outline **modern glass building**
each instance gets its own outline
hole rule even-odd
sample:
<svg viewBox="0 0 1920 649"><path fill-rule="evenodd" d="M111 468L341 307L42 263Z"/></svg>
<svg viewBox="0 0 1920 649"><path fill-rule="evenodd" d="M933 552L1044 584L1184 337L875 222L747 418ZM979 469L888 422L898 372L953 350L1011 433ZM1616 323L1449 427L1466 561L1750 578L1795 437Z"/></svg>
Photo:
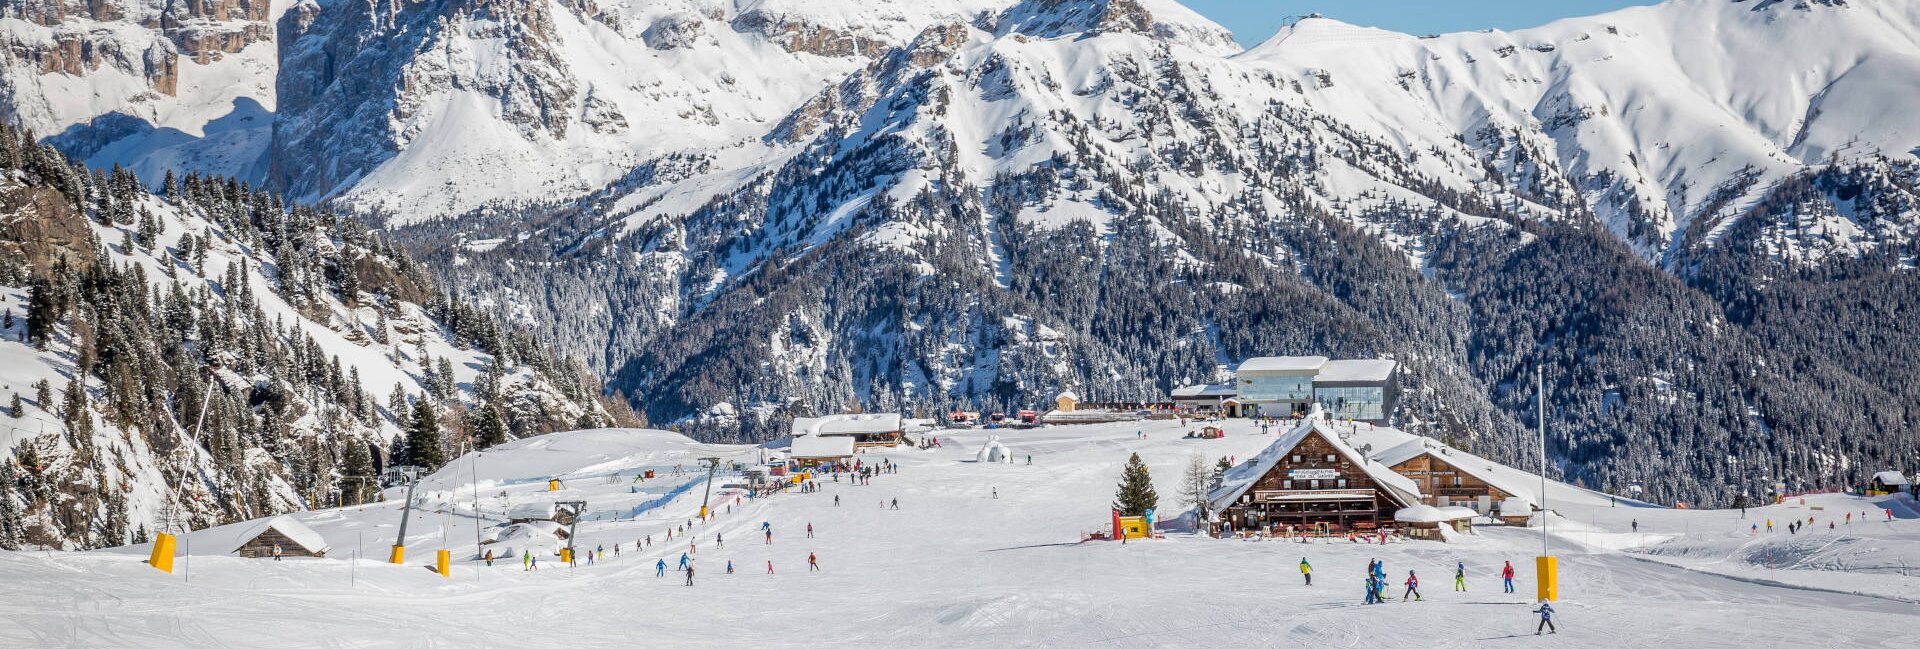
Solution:
<svg viewBox="0 0 1920 649"><path fill-rule="evenodd" d="M1244 412L1265 416L1288 416L1305 413L1312 404L1319 403L1332 419L1386 423L1391 418L1397 399L1397 362L1383 359L1329 360L1325 357L1265 357L1250 359L1242 363L1236 372L1237 401L1248 406Z"/></svg>

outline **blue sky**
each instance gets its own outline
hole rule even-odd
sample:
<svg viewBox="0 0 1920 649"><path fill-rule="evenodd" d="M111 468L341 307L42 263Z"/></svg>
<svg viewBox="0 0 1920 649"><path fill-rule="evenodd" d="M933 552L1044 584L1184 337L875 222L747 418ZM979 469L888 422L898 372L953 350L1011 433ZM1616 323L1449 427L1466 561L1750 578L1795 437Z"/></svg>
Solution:
<svg viewBox="0 0 1920 649"><path fill-rule="evenodd" d="M1183 4L1227 27L1245 47L1257 44L1275 32L1287 17L1318 13L1350 23L1384 28L1417 35L1494 28L1510 30L1541 25L1559 18L1597 14L1627 6L1655 4L1654 0L1180 0Z"/></svg>

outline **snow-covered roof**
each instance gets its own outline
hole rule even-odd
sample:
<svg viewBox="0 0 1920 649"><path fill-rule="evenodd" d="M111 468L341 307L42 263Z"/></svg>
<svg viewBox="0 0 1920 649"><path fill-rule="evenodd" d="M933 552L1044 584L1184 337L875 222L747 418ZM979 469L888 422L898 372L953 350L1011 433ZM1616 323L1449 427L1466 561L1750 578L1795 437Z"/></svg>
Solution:
<svg viewBox="0 0 1920 649"><path fill-rule="evenodd" d="M278 516L267 520L250 529L241 536L243 546L271 529L276 531L311 554L322 554L330 549L324 538L318 533L293 518L286 516ZM242 548L237 548L233 551L237 552Z"/></svg>
<svg viewBox="0 0 1920 649"><path fill-rule="evenodd" d="M1881 484L1889 486L1905 486L1911 484L1906 476L1898 471L1882 471L1874 474L1873 478Z"/></svg>
<svg viewBox="0 0 1920 649"><path fill-rule="evenodd" d="M1316 384L1321 383L1359 382L1364 383L1384 382L1390 377L1396 366L1396 361L1381 359L1362 359L1360 360L1337 360L1326 362L1314 379Z"/></svg>
<svg viewBox="0 0 1920 649"><path fill-rule="evenodd" d="M1499 475L1494 469L1495 463L1428 438L1417 438L1373 454L1372 459L1388 467L1396 466L1425 454L1430 454L1458 470L1507 494L1519 494L1528 493Z"/></svg>
<svg viewBox="0 0 1920 649"><path fill-rule="evenodd" d="M794 438L789 454L796 459L809 458L826 458L846 457L854 455L855 440L850 437L833 435L828 436L809 435Z"/></svg>
<svg viewBox="0 0 1920 649"><path fill-rule="evenodd" d="M554 516L556 505L551 501L537 501L517 504L510 508L508 514L509 519L520 520L549 520Z"/></svg>
<svg viewBox="0 0 1920 649"><path fill-rule="evenodd" d="M1532 501L1524 497L1516 496L1512 496L1503 500L1500 506L1500 510L1504 516L1513 516L1532 511L1533 505Z"/></svg>
<svg viewBox="0 0 1920 649"><path fill-rule="evenodd" d="M1424 504L1419 504L1413 506L1401 508L1395 513L1394 518L1397 522L1420 523L1436 523L1466 518L1470 518L1475 515L1471 510L1455 507L1449 507L1444 509Z"/></svg>
<svg viewBox="0 0 1920 649"><path fill-rule="evenodd" d="M1259 357L1248 359L1242 362L1238 368L1237 372L1296 372L1300 373L1317 372L1330 360L1324 356L1282 356L1280 357Z"/></svg>
<svg viewBox="0 0 1920 649"><path fill-rule="evenodd" d="M817 417L794 418L792 426L792 436L799 437L817 435L848 435L868 433L881 433L898 432L902 430L901 417L896 413L881 413L879 414L840 414Z"/></svg>
<svg viewBox="0 0 1920 649"><path fill-rule="evenodd" d="M1404 506L1418 502L1420 491L1413 481L1391 470L1388 465L1370 460L1346 444L1327 424L1320 406L1315 405L1308 415L1294 428L1284 434L1253 458L1231 469L1224 475L1220 486L1209 495L1216 511L1224 509L1244 494L1309 435L1316 432L1350 462L1360 467L1374 483Z"/></svg>
<svg viewBox="0 0 1920 649"><path fill-rule="evenodd" d="M1238 389L1232 384L1211 384L1209 385L1195 385L1185 386L1172 390L1171 396L1176 399L1235 397Z"/></svg>
<svg viewBox="0 0 1920 649"><path fill-rule="evenodd" d="M1069 390L1070 391L1064 391L1056 396L1056 401L1060 399L1068 399L1076 401L1080 401L1080 397L1073 391Z"/></svg>

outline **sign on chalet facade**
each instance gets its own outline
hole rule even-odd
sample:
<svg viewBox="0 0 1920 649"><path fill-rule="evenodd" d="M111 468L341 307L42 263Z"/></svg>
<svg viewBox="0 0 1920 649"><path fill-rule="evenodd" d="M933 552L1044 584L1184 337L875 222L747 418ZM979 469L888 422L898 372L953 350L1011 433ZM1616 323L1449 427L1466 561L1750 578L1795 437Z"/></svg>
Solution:
<svg viewBox="0 0 1920 649"><path fill-rule="evenodd" d="M1290 525L1295 531L1336 533L1372 530L1393 523L1396 510L1419 503L1419 492L1413 483L1379 463L1369 460L1341 441L1320 416L1310 416L1256 457L1230 471L1212 496L1216 511L1221 512L1217 527L1221 531L1264 530L1275 533Z"/></svg>

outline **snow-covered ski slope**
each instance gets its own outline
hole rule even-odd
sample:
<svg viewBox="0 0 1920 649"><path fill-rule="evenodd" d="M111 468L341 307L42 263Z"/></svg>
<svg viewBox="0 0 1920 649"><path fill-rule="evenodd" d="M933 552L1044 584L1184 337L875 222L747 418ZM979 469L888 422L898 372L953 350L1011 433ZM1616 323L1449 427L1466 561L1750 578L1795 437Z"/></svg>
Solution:
<svg viewBox="0 0 1920 649"><path fill-rule="evenodd" d="M735 502L723 474L715 488L718 517L695 528L697 580L690 588L674 569L687 537L665 542L666 529L694 517L702 496L696 458L751 459L753 447L706 445L660 431L586 430L524 440L457 461L422 483L405 566L349 558L364 545L365 556L384 557L398 521L398 503L297 514L333 546L328 559L244 560L230 554L244 525L192 533L192 558L169 577L143 565L144 547L85 553L0 553L0 646L519 646L559 642L583 646L792 646L823 641L842 646L1494 646L1533 632L1531 558L1540 551L1538 531L1486 527L1453 543L1411 542L1388 545L1221 540L1170 532L1165 540L1078 543L1082 531L1104 528L1120 466L1136 451L1151 467L1165 512L1176 512L1181 468L1193 453L1248 459L1275 438L1247 422L1229 422L1223 440L1188 440L1177 421L942 433L943 449L866 454L900 463L900 472L875 476L870 487L827 481L822 491ZM1563 575L1558 634L1541 640L1550 647L1895 646L1905 641L1920 583L1894 569L1860 571L1865 566L1911 561L1920 526L1910 501L1895 502L1898 520L1887 522L1872 499L1821 496L1741 513L1611 506L1604 496L1558 484L1548 496ZM491 522L512 506L552 499L585 499L591 516L580 524L580 547L606 546L609 560L568 569L548 555L537 572L523 571L517 556L487 568L472 563L474 475L484 518ZM1360 605L1362 570L1374 558L1384 560L1394 585L1390 605ZM973 462L976 448L997 433L1016 455L1012 465ZM1519 570L1518 595L1502 595L1496 572L1507 559ZM457 557L452 579L427 570L442 543ZM1382 449L1401 434L1362 428L1352 441ZM1400 603L1407 570L1418 570L1425 601ZM1815 515L1818 531L1789 536L1785 520ZM1467 565L1469 592L1453 592L1451 570L1457 560ZM1798 551L1769 571L1754 550ZM632 509L677 489L682 495L634 517ZM1296 566L1304 556L1315 568L1315 586L1303 586ZM1772 517L1777 531L1751 535L1746 524ZM1856 520L1829 533L1825 523L1848 510ZM648 468L658 477L636 485L631 476ZM631 543L647 534L655 544L636 553ZM823 570L807 572L807 554L816 552ZM758 533L763 521L775 532L770 545ZM656 578L655 561L665 558L669 572ZM549 477L564 481L560 492L547 492Z"/></svg>

